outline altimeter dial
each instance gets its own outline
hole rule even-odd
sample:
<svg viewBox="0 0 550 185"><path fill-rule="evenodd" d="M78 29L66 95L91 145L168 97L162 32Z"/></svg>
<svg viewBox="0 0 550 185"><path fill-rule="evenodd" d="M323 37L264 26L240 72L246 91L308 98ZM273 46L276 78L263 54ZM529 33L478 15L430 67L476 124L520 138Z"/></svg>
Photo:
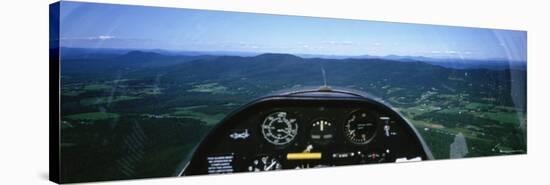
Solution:
<svg viewBox="0 0 550 185"><path fill-rule="evenodd" d="M268 142L272 144L280 146L288 144L293 141L296 137L298 133L298 125L296 117L287 112L283 111L278 111L280 112L275 112L268 115L264 120L261 126L261 130L263 138Z"/></svg>

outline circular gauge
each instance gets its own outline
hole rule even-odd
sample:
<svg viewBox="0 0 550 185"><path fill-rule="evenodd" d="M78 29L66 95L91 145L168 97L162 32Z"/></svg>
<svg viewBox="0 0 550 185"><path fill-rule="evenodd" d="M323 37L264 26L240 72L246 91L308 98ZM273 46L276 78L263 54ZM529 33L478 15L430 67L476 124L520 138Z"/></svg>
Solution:
<svg viewBox="0 0 550 185"><path fill-rule="evenodd" d="M313 142L319 144L323 145L331 142L334 136L333 131L333 123L330 121L324 119L320 119L312 123L312 127L310 133L310 137Z"/></svg>
<svg viewBox="0 0 550 185"><path fill-rule="evenodd" d="M356 111L349 116L344 125L344 134L348 140L352 143L357 144L367 144L374 136L378 125L377 121L377 117L375 113L371 113L364 111L360 110Z"/></svg>
<svg viewBox="0 0 550 185"><path fill-rule="evenodd" d="M256 157L248 167L248 171L254 172L257 171L269 171L278 170L282 168L282 166L279 161L275 158L270 156L265 155L261 155L261 156Z"/></svg>
<svg viewBox="0 0 550 185"><path fill-rule="evenodd" d="M275 112L268 115L264 120L261 127L262 134L265 140L272 144L280 146L285 145L289 143L294 140L294 139L298 133L298 128L297 119L293 116L286 112L280 111L282 112Z"/></svg>

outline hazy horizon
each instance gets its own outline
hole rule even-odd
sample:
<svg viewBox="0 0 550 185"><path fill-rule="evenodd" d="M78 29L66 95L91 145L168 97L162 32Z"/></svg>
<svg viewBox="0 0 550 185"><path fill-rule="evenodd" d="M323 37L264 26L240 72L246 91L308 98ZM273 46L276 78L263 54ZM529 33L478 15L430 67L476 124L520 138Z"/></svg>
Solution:
<svg viewBox="0 0 550 185"><path fill-rule="evenodd" d="M510 60L506 58L464 58L448 56L427 56L415 55L417 56L409 55L398 55L394 54L382 55L374 55L366 53L359 55L344 55L328 54L306 53L296 53L274 52L248 51L214 50L210 51L206 50L173 50L154 48L93 48L71 47L61 47L61 49L72 49L95 50L117 50L121 53L125 54L134 51L147 52L151 52L164 55L167 54L175 56L197 56L201 55L226 56L235 56L248 57L260 55L265 54L283 54L294 55L303 58L322 58L331 59L331 57L345 59L346 57L351 58L376 58L399 57L407 59L408 58L424 58L444 60L447 59L470 60L476 60L480 61L484 60L489 61L517 62L527 63L527 60ZM185 53L196 53L192 55ZM104 53L110 53L105 51Z"/></svg>

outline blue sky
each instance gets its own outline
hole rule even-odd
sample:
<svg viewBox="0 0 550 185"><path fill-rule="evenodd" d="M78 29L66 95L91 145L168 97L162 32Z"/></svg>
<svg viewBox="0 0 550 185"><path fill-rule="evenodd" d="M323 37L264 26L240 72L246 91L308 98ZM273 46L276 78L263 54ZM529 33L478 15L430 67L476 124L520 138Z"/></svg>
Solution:
<svg viewBox="0 0 550 185"><path fill-rule="evenodd" d="M152 49L192 51L229 51L252 52L268 52L302 54L345 55L353 56L360 55L374 55L378 56L397 55L475 59L503 58L515 61L526 61L527 53L526 49L527 36L526 32L518 31L425 25L337 19L228 12L183 9L72 2L64 1L61 7L61 47L98 48Z"/></svg>

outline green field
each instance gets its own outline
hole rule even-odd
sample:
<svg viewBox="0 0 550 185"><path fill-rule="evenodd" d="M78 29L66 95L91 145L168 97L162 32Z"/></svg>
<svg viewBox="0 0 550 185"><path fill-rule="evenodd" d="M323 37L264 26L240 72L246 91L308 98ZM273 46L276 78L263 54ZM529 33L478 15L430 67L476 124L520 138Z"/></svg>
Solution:
<svg viewBox="0 0 550 185"><path fill-rule="evenodd" d="M114 119L119 118L119 114L115 113L101 112L90 112L88 113L82 113L65 116L65 118L72 120L78 120L93 121L110 119Z"/></svg>
<svg viewBox="0 0 550 185"><path fill-rule="evenodd" d="M206 107L202 105L203 106L200 106L180 107L175 108L173 113L173 116L181 118L187 118L199 120L204 122L208 125L214 125L216 124L224 118L225 114L207 114L200 112L194 110L194 109L199 108Z"/></svg>
<svg viewBox="0 0 550 185"><path fill-rule="evenodd" d="M64 90L60 93L64 96L70 96L75 97L85 92L86 91L78 90Z"/></svg>
<svg viewBox="0 0 550 185"><path fill-rule="evenodd" d="M83 90L88 91L96 91L108 89L113 88L109 85L103 84L89 84L91 85L86 85L83 89Z"/></svg>
<svg viewBox="0 0 550 185"><path fill-rule="evenodd" d="M149 95L159 95L163 94L162 90L164 89L157 87L153 87L151 88L146 88L141 91L142 94Z"/></svg>
<svg viewBox="0 0 550 185"><path fill-rule="evenodd" d="M515 138L518 133L511 133L508 131L514 131L519 129L519 125L522 121L521 115L515 111L514 107L496 105L485 102L478 102L468 101L468 94L444 94L435 92L431 92L428 96L422 96L418 98L414 106L408 106L393 98L388 99L392 103L400 106L399 111L405 115L422 134L425 140L432 150L435 157L439 159L449 158L449 146L452 142L454 137L460 133L463 134L467 142L469 152L467 156L473 156L488 155L488 153L495 155L505 154L509 151L523 151ZM490 98L485 98L481 100L492 99ZM512 140L516 142L506 142ZM497 146L498 149L492 149Z"/></svg>
<svg viewBox="0 0 550 185"><path fill-rule="evenodd" d="M101 97L87 98L80 101L81 104L85 106L95 105L102 104L114 103L117 102L134 100L141 99L141 97L131 96L118 96L114 97Z"/></svg>
<svg viewBox="0 0 550 185"><path fill-rule="evenodd" d="M220 94L232 94L232 92L228 91L228 88L217 83L207 83L203 84L193 85L193 88L187 91L190 92L199 92L203 93Z"/></svg>

